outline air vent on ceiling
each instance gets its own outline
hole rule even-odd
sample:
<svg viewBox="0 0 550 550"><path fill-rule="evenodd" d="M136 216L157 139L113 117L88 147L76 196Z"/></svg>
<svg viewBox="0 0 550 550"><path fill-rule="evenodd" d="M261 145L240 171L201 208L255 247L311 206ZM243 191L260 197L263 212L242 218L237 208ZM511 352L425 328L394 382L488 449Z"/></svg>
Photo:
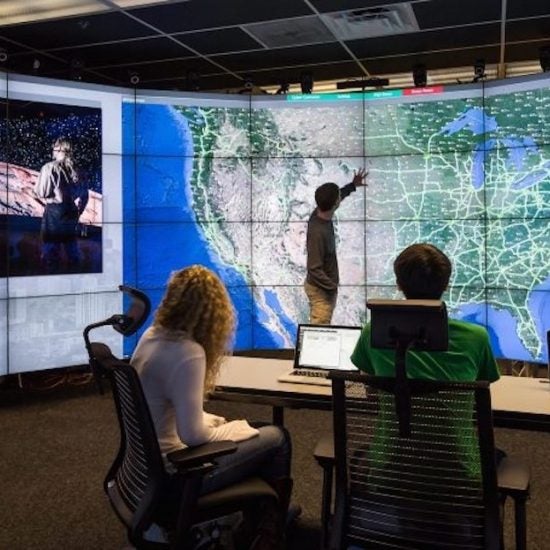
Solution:
<svg viewBox="0 0 550 550"><path fill-rule="evenodd" d="M273 48L335 41L333 34L329 31L321 20L316 16L304 16L273 21L248 24L242 26L246 31L263 45L269 48Z"/></svg>
<svg viewBox="0 0 550 550"><path fill-rule="evenodd" d="M330 13L321 15L322 20L339 40L350 40L401 34L418 31L419 27L412 6L408 3L399 3L381 7L350 10Z"/></svg>

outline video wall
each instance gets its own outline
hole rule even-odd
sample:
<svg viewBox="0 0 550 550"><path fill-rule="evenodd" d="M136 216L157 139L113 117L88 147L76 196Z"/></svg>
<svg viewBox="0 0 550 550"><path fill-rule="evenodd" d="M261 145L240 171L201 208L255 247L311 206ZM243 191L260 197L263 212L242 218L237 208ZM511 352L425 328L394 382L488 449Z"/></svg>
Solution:
<svg viewBox="0 0 550 550"><path fill-rule="evenodd" d="M121 294L115 289L122 282L145 291L157 307L171 271L198 262L216 271L227 285L238 316L236 349L292 347L297 324L308 320L308 308L304 290L306 225L314 206L314 189L325 181L347 184L358 167L369 170L368 184L343 201L335 216L341 282L334 324L362 324L366 319L366 299L377 297L399 297L391 266L396 255L412 242L430 242L444 250L453 262L454 272L445 299L452 316L487 326L496 356L544 363L547 359L546 332L550 327L550 128L546 121L550 108L550 79L543 76L475 85L325 95L253 96L145 92L8 76L2 81L3 97L1 176L0 245L5 262L0 269L0 355L9 373L82 363L87 361L81 335L84 325L122 311ZM70 237L47 242L48 210L54 200L37 196L38 186L59 138L67 140L77 181L72 182L70 199L79 212ZM123 339L109 328L96 335L120 353L131 353L137 338Z"/></svg>

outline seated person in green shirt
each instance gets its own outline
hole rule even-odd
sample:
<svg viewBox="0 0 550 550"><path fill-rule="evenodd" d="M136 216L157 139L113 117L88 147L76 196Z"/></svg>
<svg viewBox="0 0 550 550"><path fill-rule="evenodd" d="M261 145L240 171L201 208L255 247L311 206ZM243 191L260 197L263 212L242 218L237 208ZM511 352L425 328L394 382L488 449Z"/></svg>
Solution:
<svg viewBox="0 0 550 550"><path fill-rule="evenodd" d="M441 352L427 351L407 351L406 366L408 378L447 381L470 382L480 380L492 382L499 379L499 370L491 350L487 331L482 327L471 323L448 319L448 351ZM452 270L448 257L441 250L430 244L422 243L409 246L399 254L394 263L394 269L397 285L407 299L440 299L448 285ZM367 374L388 377L395 377L395 350L371 349L370 334L370 324L366 324L351 356L352 363ZM454 417L452 430L457 438L460 460L469 477L480 479L479 453L477 447L473 445L472 425L465 412L473 405L465 403L466 407ZM370 452L371 459L381 468L389 461L393 444L384 422L377 426ZM393 403L385 399L380 403L382 420L391 418L395 415ZM496 450L497 463L506 453Z"/></svg>
<svg viewBox="0 0 550 550"><path fill-rule="evenodd" d="M448 335L449 339L448 351L438 352L408 351L407 356L407 374L409 378L425 379L445 381L471 381L482 380L492 382L499 379L499 371L491 350L487 331L482 327L471 323L449 319ZM394 271L398 287L408 299L432 299L439 300L448 285L452 270L451 264L447 256L440 250L431 244L422 243L411 245L401 252L394 262ZM370 345L370 323L364 327L351 358L352 363L367 374L390 377L395 375L394 363L395 355L394 350L372 349Z"/></svg>

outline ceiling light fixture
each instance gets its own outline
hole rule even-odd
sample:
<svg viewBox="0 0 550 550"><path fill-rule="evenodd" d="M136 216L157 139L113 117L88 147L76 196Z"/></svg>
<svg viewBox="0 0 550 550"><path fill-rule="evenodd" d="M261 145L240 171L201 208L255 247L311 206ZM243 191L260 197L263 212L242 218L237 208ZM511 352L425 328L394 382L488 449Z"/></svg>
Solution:
<svg viewBox="0 0 550 550"><path fill-rule="evenodd" d="M544 73L550 71L550 45L547 45L540 48L539 49L539 57L540 65Z"/></svg>
<svg viewBox="0 0 550 550"><path fill-rule="evenodd" d="M486 78L485 67L486 69L486 64L484 59L477 59L474 63L473 67L474 71L474 75L473 82L478 82L478 81Z"/></svg>
<svg viewBox="0 0 550 550"><path fill-rule="evenodd" d="M313 80L313 75L310 71L305 71L300 74L300 85L302 94L311 94L313 90L314 81Z"/></svg>

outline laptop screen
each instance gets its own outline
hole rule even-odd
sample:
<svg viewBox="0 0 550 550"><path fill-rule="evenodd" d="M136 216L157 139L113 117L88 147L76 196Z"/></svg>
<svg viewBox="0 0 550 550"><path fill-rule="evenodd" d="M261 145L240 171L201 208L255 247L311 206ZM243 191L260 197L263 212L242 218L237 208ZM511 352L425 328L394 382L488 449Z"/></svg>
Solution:
<svg viewBox="0 0 550 550"><path fill-rule="evenodd" d="M294 364L294 368L311 368L349 370L357 370L350 359L361 332L361 327L310 325L298 325Z"/></svg>

